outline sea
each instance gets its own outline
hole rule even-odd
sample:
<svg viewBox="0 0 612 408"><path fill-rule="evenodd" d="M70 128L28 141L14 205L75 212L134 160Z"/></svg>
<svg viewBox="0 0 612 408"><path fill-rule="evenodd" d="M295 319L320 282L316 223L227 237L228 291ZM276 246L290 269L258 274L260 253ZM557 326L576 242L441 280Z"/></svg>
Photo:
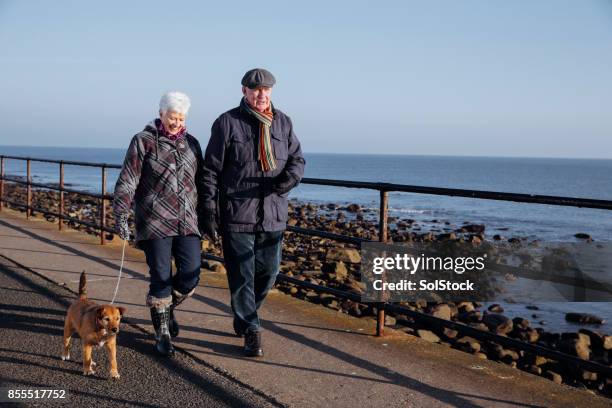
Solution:
<svg viewBox="0 0 612 408"><path fill-rule="evenodd" d="M313 178L391 183L424 186L612 200L612 160L590 159L440 156L349 154L305 153L306 163L305 176ZM587 233L598 243L612 243L612 211L432 195L389 192L389 214L394 217L413 220L424 230L435 229L447 221L451 226L460 226L465 223L485 224L487 237L498 234L505 238L516 237L531 241L559 243L576 242L575 233ZM526 310L526 303L502 303L507 315L528 317L535 326L541 325L559 331L571 331L583 326L564 321L565 312L573 311L593 313L608 321L595 329L612 333L612 302L534 302L528 305L539 307L538 311ZM339 205L358 204L376 218L379 204L379 192L370 190L302 184L291 192L290 198L297 201L324 204L334 203ZM126 149L0 146L0 154L5 155L114 164L122 164ZM101 171L97 168L65 165L65 181L73 188L96 192L101 191ZM31 169L34 182L57 183L59 179L58 164L32 162ZM15 176L26 176L26 162L6 159L5 174ZM112 193L119 170L108 169L106 190Z"/></svg>

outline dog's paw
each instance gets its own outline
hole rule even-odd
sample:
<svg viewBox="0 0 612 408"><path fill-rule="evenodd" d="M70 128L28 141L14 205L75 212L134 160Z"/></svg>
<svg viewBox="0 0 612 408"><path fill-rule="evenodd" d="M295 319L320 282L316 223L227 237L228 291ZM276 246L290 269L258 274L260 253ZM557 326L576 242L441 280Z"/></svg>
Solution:
<svg viewBox="0 0 612 408"><path fill-rule="evenodd" d="M70 360L70 354L64 355L62 353L61 357L62 361L65 361Z"/></svg>
<svg viewBox="0 0 612 408"><path fill-rule="evenodd" d="M95 371L92 369L87 369L89 370L84 370L83 373L84 376L88 376L95 375Z"/></svg>
<svg viewBox="0 0 612 408"><path fill-rule="evenodd" d="M98 364L94 361L92 361L91 364L92 369L96 367L97 365Z"/></svg>
<svg viewBox="0 0 612 408"><path fill-rule="evenodd" d="M120 373L119 375L118 371L111 371L110 375L112 379L116 379L115 380L120 378Z"/></svg>

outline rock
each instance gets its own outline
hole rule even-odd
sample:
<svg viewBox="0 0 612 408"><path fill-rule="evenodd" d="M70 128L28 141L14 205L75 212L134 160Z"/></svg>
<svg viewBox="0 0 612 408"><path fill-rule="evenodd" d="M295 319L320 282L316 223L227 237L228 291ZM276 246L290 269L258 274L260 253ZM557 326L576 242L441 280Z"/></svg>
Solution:
<svg viewBox="0 0 612 408"><path fill-rule="evenodd" d="M583 380L588 381L597 381L598 378L597 373L584 370L580 370L580 376Z"/></svg>
<svg viewBox="0 0 612 408"><path fill-rule="evenodd" d="M545 376L549 379L558 384L561 384L562 382L562 376L559 374L555 372L548 370L545 372Z"/></svg>
<svg viewBox="0 0 612 408"><path fill-rule="evenodd" d="M586 334L580 333L563 333L559 345L559 349L563 352L569 354L574 355L581 359L585 360L589 360L590 356L590 338Z"/></svg>
<svg viewBox="0 0 612 408"><path fill-rule="evenodd" d="M527 308L525 309L532 310L539 310L539 307L534 305L529 305L525 307Z"/></svg>
<svg viewBox="0 0 612 408"><path fill-rule="evenodd" d="M481 347L480 343L475 339L471 337L467 336L466 336L457 340L457 344L460 349L467 352L471 353L475 353L480 351Z"/></svg>
<svg viewBox="0 0 612 408"><path fill-rule="evenodd" d="M211 269L212 271L225 274L226 272L226 270L223 264L222 263L213 261L212 263L211 261Z"/></svg>
<svg viewBox="0 0 612 408"><path fill-rule="evenodd" d="M515 327L519 327L525 329L529 328L530 324L529 320L520 317L516 317L512 319L512 320Z"/></svg>
<svg viewBox="0 0 612 408"><path fill-rule="evenodd" d="M330 248L327 252L326 257L326 261L340 261L348 263L361 263L361 257L359 251L355 249L349 248Z"/></svg>
<svg viewBox="0 0 612 408"><path fill-rule="evenodd" d="M605 321L601 318L595 315L584 313L567 313L565 317L566 321L584 324L603 324Z"/></svg>
<svg viewBox="0 0 612 408"><path fill-rule="evenodd" d="M421 338L429 342L436 343L440 341L440 338L432 332L428 330L424 330L420 329L418 330L417 331L417 335Z"/></svg>
<svg viewBox="0 0 612 408"><path fill-rule="evenodd" d="M360 205L356 204L351 204L347 206L347 211L353 213L361 211L361 209Z"/></svg>
<svg viewBox="0 0 612 408"><path fill-rule="evenodd" d="M576 233L574 236L575 238L588 240L592 239L590 235L586 233Z"/></svg>
<svg viewBox="0 0 612 408"><path fill-rule="evenodd" d="M348 276L348 270L345 263L341 261L337 261L339 262L334 262L326 263L322 268L323 271L330 275L332 274L336 276L334 276L334 280L340 281L344 281Z"/></svg>
<svg viewBox="0 0 612 408"><path fill-rule="evenodd" d="M595 349L604 349L608 350L608 349L612 348L612 336L607 336L599 332L594 331L586 329L580 329L579 332L580 333L588 336L590 340L590 345ZM608 341L607 348L606 347L606 341Z"/></svg>
<svg viewBox="0 0 612 408"><path fill-rule="evenodd" d="M458 304L457 307L460 312L470 312L474 311L474 306L472 302L463 301Z"/></svg>
<svg viewBox="0 0 612 408"><path fill-rule="evenodd" d="M512 320L505 316L498 314L491 313L484 315L482 320L485 325L489 328L489 330L498 334L506 334L513 330L513 325Z"/></svg>
<svg viewBox="0 0 612 408"><path fill-rule="evenodd" d="M462 233L480 234L484 233L485 229L485 225L481 224L467 224L469 225L464 225L456 231Z"/></svg>
<svg viewBox="0 0 612 408"><path fill-rule="evenodd" d="M488 310L494 313L503 313L504 311L503 307L501 305L497 304L493 304L488 307Z"/></svg>
<svg viewBox="0 0 612 408"><path fill-rule="evenodd" d="M502 240L504 238L501 235L497 234L496 233L493 237L493 240L498 241Z"/></svg>
<svg viewBox="0 0 612 408"><path fill-rule="evenodd" d="M451 310L448 304L440 304L432 307L430 312L432 316L442 319L447 320L451 320Z"/></svg>
<svg viewBox="0 0 612 408"><path fill-rule="evenodd" d="M457 331L452 329L448 328L445 327L443 330L443 334L449 339L454 339L457 337L458 333Z"/></svg>
<svg viewBox="0 0 612 408"><path fill-rule="evenodd" d="M542 371L543 370L539 367L535 365L531 365L527 367L527 371L533 374L540 375L541 375Z"/></svg>
<svg viewBox="0 0 612 408"><path fill-rule="evenodd" d="M604 335L603 345L603 349L608 350L612 350L612 336L608 335L606 335L605 337Z"/></svg>
<svg viewBox="0 0 612 408"><path fill-rule="evenodd" d="M395 326L397 323L397 321L395 317L385 314L385 325L388 326Z"/></svg>

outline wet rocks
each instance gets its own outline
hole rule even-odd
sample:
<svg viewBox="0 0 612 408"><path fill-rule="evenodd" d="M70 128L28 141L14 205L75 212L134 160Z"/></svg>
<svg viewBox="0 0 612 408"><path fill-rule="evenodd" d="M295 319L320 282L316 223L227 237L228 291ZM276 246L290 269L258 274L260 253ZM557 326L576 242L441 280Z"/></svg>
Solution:
<svg viewBox="0 0 612 408"><path fill-rule="evenodd" d="M326 256L326 261L341 261L347 263L351 263L356 264L361 262L361 257L359 251L355 249L349 248L343 248L333 247L328 249Z"/></svg>
<svg viewBox="0 0 612 408"><path fill-rule="evenodd" d="M513 325L512 320L505 316L500 314L492 313L487 314L483 315L482 321L490 330L498 334L502 334L504 335L508 333L513 330Z"/></svg>
<svg viewBox="0 0 612 408"><path fill-rule="evenodd" d="M604 323L603 319L595 315L584 313L568 313L565 315L565 319L570 322L585 324L595 324L600 325Z"/></svg>

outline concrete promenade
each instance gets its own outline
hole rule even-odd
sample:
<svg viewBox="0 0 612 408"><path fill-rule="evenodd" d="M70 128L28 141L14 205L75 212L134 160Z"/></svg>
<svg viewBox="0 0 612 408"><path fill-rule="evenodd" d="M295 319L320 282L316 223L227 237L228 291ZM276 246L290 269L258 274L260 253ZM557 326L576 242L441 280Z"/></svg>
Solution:
<svg viewBox="0 0 612 408"><path fill-rule="evenodd" d="M224 275L204 270L197 294L181 306L177 315L181 326L181 335L174 341L177 347L195 360L263 394L281 405L301 407L325 406L340 407L587 407L611 407L611 401L588 392L561 385L498 363L479 359L469 354L390 330L384 338L373 337L374 321L358 319L272 291L262 311L265 331L263 335L265 357L257 359L242 358L242 340L233 335L228 292ZM99 238L72 230L58 231L57 226L41 218L25 219L25 214L3 208L0 214L0 255L73 291L77 290L79 275L84 269L88 274L88 296L101 304L112 299L121 257L121 247L116 241L104 246L99 246ZM141 251L129 247L116 303L128 308L126 322L151 332L149 312L144 303L148 285L148 271ZM121 371L122 337L130 332L120 333L118 354ZM152 340L142 342L148 353L154 353ZM61 349L61 338L57 337L57 357ZM75 345L74 356L80 356L80 347ZM102 369L97 375L106 378L106 370Z"/></svg>

